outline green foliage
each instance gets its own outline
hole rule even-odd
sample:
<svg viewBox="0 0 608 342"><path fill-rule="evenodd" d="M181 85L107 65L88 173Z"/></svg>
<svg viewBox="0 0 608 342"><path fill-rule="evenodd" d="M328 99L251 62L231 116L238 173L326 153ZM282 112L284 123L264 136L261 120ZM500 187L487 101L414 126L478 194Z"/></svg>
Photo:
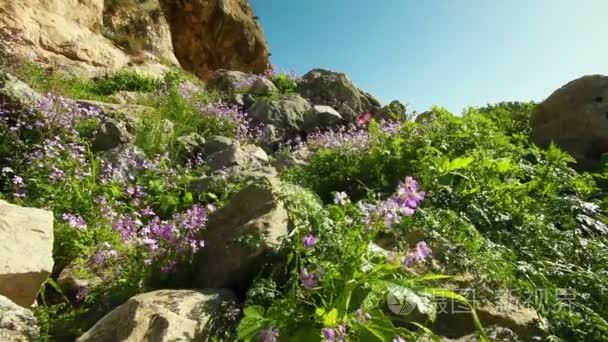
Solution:
<svg viewBox="0 0 608 342"><path fill-rule="evenodd" d="M297 87L296 83L289 75L285 74L277 74L272 80L275 85L278 89L281 94L285 94L295 92Z"/></svg>
<svg viewBox="0 0 608 342"><path fill-rule="evenodd" d="M102 78L95 81L93 87L93 91L101 95L110 95L120 91L128 91L151 92L159 88L160 84L160 80L154 77L141 74L133 71L124 70L116 73L107 78Z"/></svg>

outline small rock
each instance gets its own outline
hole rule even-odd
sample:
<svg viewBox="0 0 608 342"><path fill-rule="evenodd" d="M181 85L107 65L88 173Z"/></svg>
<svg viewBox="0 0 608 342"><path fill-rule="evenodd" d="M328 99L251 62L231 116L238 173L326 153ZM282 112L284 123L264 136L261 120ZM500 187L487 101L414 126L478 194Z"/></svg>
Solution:
<svg viewBox="0 0 608 342"><path fill-rule="evenodd" d="M300 149L290 152L279 152L276 156L276 158L272 164L279 171L283 171L289 168L297 166L305 166L309 164L307 160L311 153L306 149Z"/></svg>
<svg viewBox="0 0 608 342"><path fill-rule="evenodd" d="M235 296L231 291L226 289L210 290L160 290L137 295L109 313L98 322L88 331L76 340L80 342L140 341L144 342L203 341L210 337L209 323L219 312L223 304L235 301Z"/></svg>
<svg viewBox="0 0 608 342"><path fill-rule="evenodd" d="M83 288L88 288L96 286L102 283L104 281L102 279L96 276L86 275L88 276L83 276L77 266L73 265L69 265L61 271L56 281L62 291L67 297L71 298L75 298L79 290Z"/></svg>
<svg viewBox="0 0 608 342"><path fill-rule="evenodd" d="M129 131L126 123L113 119L108 119L104 122L103 122L92 140L92 147L94 151L104 151L109 150L119 145L133 142L133 137Z"/></svg>
<svg viewBox="0 0 608 342"><path fill-rule="evenodd" d="M138 100L141 98L142 94L138 92L134 91L120 91L116 93L115 93L110 96L110 99L114 102L118 104L124 105L129 104L137 104Z"/></svg>
<svg viewBox="0 0 608 342"><path fill-rule="evenodd" d="M261 96L268 96L274 93L277 93L278 91L277 87L275 86L273 82L264 77L257 77L252 84L249 92L254 95Z"/></svg>
<svg viewBox="0 0 608 342"><path fill-rule="evenodd" d="M52 271L54 262L52 257L53 241L53 214L45 210L15 206L0 199L0 295L6 296L15 303L24 307L29 307L34 303L39 290Z"/></svg>
<svg viewBox="0 0 608 342"><path fill-rule="evenodd" d="M342 117L336 110L329 106L319 105L314 105L306 114L304 118L304 124L303 128L308 131L311 131L317 128L321 127L325 127L333 125L342 121Z"/></svg>
<svg viewBox="0 0 608 342"><path fill-rule="evenodd" d="M34 107L42 98L42 96L32 89L26 84L10 74L0 70L0 105L8 104L21 108Z"/></svg>
<svg viewBox="0 0 608 342"><path fill-rule="evenodd" d="M255 145L249 144L247 144L243 146L244 153L245 152L252 160L252 161L256 162L262 165L267 165L269 162L269 157L265 151L260 147Z"/></svg>
<svg viewBox="0 0 608 342"><path fill-rule="evenodd" d="M29 310L17 305L7 298L1 295L0 296L0 340L8 342L29 342L38 341L40 337L38 323L32 312Z"/></svg>
<svg viewBox="0 0 608 342"><path fill-rule="evenodd" d="M276 193L280 184L275 178L267 176L254 179L253 183L245 187L240 191L222 208L211 215L202 236L206 243L206 247L201 249L197 257L200 272L197 278L196 285L200 287L208 287L215 288L228 287L246 290L255 276L259 272L264 255L273 249L288 233L288 218L286 209Z"/></svg>

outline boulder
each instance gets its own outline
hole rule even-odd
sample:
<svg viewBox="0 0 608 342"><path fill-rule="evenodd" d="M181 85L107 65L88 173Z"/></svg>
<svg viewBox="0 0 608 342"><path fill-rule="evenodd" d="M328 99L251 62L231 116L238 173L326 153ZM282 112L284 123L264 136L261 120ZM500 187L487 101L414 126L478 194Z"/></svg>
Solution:
<svg viewBox="0 0 608 342"><path fill-rule="evenodd" d="M134 180L138 170L145 167L146 157L144 152L133 144L122 144L104 153L102 157L104 168L103 172L107 174L108 177L121 183L125 183L129 180Z"/></svg>
<svg viewBox="0 0 608 342"><path fill-rule="evenodd" d="M191 158L197 156L195 155L203 154L206 142L204 138L200 135L196 133L192 133L187 135L178 137L176 141L178 148L178 153L180 157L185 158Z"/></svg>
<svg viewBox="0 0 608 342"><path fill-rule="evenodd" d="M234 94L242 92L249 87L249 84L253 76L240 71L227 70L221 69L215 71L209 75L206 85L207 89L229 94Z"/></svg>
<svg viewBox="0 0 608 342"><path fill-rule="evenodd" d="M108 119L104 122L103 122L97 131L92 141L92 147L94 151L104 151L109 150L122 144L131 143L134 139L133 135L129 132L129 128L125 122L120 121L113 119Z"/></svg>
<svg viewBox="0 0 608 342"><path fill-rule="evenodd" d="M269 158L265 151L258 146L247 144L241 146L236 140L234 143L209 155L206 161L208 166L215 171L224 169L237 167L242 169L251 168L257 168L269 163Z"/></svg>
<svg viewBox="0 0 608 342"><path fill-rule="evenodd" d="M137 104L137 103L142 97L143 99L145 94L135 91L119 91L109 96L110 99L117 104L122 105Z"/></svg>
<svg viewBox="0 0 608 342"><path fill-rule="evenodd" d="M377 119L394 120L402 120L406 118L406 112L407 106L398 101L394 100L387 105L383 107L377 112L375 116Z"/></svg>
<svg viewBox="0 0 608 342"><path fill-rule="evenodd" d="M581 169L586 169L601 158L602 154L608 152L608 76L598 75L588 75L570 82L557 90L535 108L531 117L532 139L538 146L545 147L554 142L561 148L573 155Z"/></svg>
<svg viewBox="0 0 608 342"><path fill-rule="evenodd" d="M203 341L210 337L209 326L221 309L222 305L234 301L234 296L232 292L224 289L216 290L159 290L138 295L132 298L106 315L87 332L77 339L78 342L144 341L149 342Z"/></svg>
<svg viewBox="0 0 608 342"><path fill-rule="evenodd" d="M17 304L26 307L33 305L39 290L51 272L54 264L52 256L53 242L53 215L50 211L32 208L19 207L0 200L0 251L0 295L5 296Z"/></svg>
<svg viewBox="0 0 608 342"><path fill-rule="evenodd" d="M277 87L275 86L273 82L264 77L256 77L251 86L249 92L254 95L261 96L268 96L274 93L277 93L278 91Z"/></svg>
<svg viewBox="0 0 608 342"><path fill-rule="evenodd" d="M335 110L331 107L322 105L315 105L305 114L304 119L304 126L303 126L306 131L311 131L317 128L321 127L325 127L329 126L334 125L342 121L342 116Z"/></svg>
<svg viewBox="0 0 608 342"><path fill-rule="evenodd" d="M84 270L82 265L70 264L61 271L56 281L63 293L65 295L69 298L78 300L78 294L81 289L90 289L91 287L95 287L103 283L103 279L98 276Z"/></svg>
<svg viewBox="0 0 608 342"><path fill-rule="evenodd" d="M234 0L187 1L160 0L162 8L170 27L173 45L176 56L182 66L203 79L207 79L212 71L220 69L238 70L249 73L262 73L270 69L269 52L261 27L248 1Z"/></svg>
<svg viewBox="0 0 608 342"><path fill-rule="evenodd" d="M32 89L26 84L10 74L0 70L0 105L6 104L20 108L34 107L42 98L42 96Z"/></svg>
<svg viewBox="0 0 608 342"><path fill-rule="evenodd" d="M279 184L278 180L272 177L263 175L253 178L253 182L242 189L223 207L210 216L205 230L201 236L206 242L206 247L201 249L197 257L199 273L196 282L197 287L210 287L215 288L230 287L243 291L247 289L262 266L264 256L280 243L288 233L288 218L286 209L277 195Z"/></svg>
<svg viewBox="0 0 608 342"><path fill-rule="evenodd" d="M29 342L38 341L40 337L39 330L36 319L31 311L19 306L0 294L0 340L9 342Z"/></svg>
<svg viewBox="0 0 608 342"><path fill-rule="evenodd" d="M271 100L265 99L256 102L248 109L255 121L267 124L271 124L278 128L294 131L298 131L303 128L305 115L311 110L311 106L308 101L297 94L291 94L285 96L279 100Z"/></svg>
<svg viewBox="0 0 608 342"><path fill-rule="evenodd" d="M239 142L237 140L222 136L213 136L208 138L204 146L205 153L209 155L214 153L225 149L233 145L239 145Z"/></svg>
<svg viewBox="0 0 608 342"><path fill-rule="evenodd" d="M281 152L276 155L276 159L273 161L272 165L277 168L278 171L284 171L292 167L299 166L305 166L309 165L308 161L307 161L311 153L309 150L303 148L292 151Z"/></svg>
<svg viewBox="0 0 608 342"><path fill-rule="evenodd" d="M342 117L348 121L352 122L360 115L366 112L375 112L380 109L380 105L379 101L369 94L355 87L345 74L323 69L313 69L298 80L298 92L305 98L315 105L327 105L332 107L339 112Z"/></svg>

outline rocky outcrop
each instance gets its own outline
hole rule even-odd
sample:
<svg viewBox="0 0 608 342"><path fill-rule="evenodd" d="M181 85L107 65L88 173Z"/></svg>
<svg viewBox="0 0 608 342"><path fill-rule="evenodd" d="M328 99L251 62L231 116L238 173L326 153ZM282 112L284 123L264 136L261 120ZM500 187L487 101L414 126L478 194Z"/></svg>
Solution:
<svg viewBox="0 0 608 342"><path fill-rule="evenodd" d="M304 116L304 123L303 127L305 131L310 131L314 129L334 125L342 121L342 116L334 109L332 107L320 105L314 105Z"/></svg>
<svg viewBox="0 0 608 342"><path fill-rule="evenodd" d="M354 121L358 116L366 112L375 112L381 108L379 101L368 93L355 87L345 74L323 69L313 69L303 76L298 83L298 92L305 98L315 105L326 105L330 106L339 112L343 118L350 121Z"/></svg>
<svg viewBox="0 0 608 342"><path fill-rule="evenodd" d="M244 0L196 0L192 1L178 0L161 0L161 5L170 26L175 54L183 67L204 79L208 78L212 71L220 69L238 70L253 73L262 73L270 68L268 47L261 28L248 2Z"/></svg>
<svg viewBox="0 0 608 342"><path fill-rule="evenodd" d="M79 342L143 341L150 342L188 341L203 340L209 337L208 325L223 303L234 301L234 295L228 290L159 290L138 295L132 298L108 314L77 340Z"/></svg>
<svg viewBox="0 0 608 342"><path fill-rule="evenodd" d="M279 183L275 178L257 176L255 181L241 190L222 208L209 217L206 229L202 237L206 243L206 247L202 249L197 257L199 273L196 285L205 288L216 288L229 287L241 290L247 289L254 277L259 271L263 257L268 252L282 240L288 234L288 220L287 211L277 195Z"/></svg>
<svg viewBox="0 0 608 342"><path fill-rule="evenodd" d="M39 340L39 329L36 319L31 311L17 305L7 298L1 295L0 296L0 341L23 342L31 342Z"/></svg>
<svg viewBox="0 0 608 342"><path fill-rule="evenodd" d="M159 73L166 69L153 54L142 50L138 54L130 53L105 36L103 22L104 0L0 0L0 51L9 56L32 61L74 74L104 74L110 71L127 67L151 73Z"/></svg>
<svg viewBox="0 0 608 342"><path fill-rule="evenodd" d="M579 167L584 169L590 167L594 161L599 160L602 154L608 152L608 76L596 75L588 75L570 82L557 90L535 108L531 118L532 138L535 143L543 147L547 146L553 141L561 148L570 153L578 161Z"/></svg>
<svg viewBox="0 0 608 342"><path fill-rule="evenodd" d="M120 145L133 142L134 138L132 134L133 128L128 126L127 123L113 119L107 119L98 129L94 138L93 137L92 146L93 150L98 151L107 151Z"/></svg>
<svg viewBox="0 0 608 342"><path fill-rule="evenodd" d="M39 290L51 272L54 264L52 256L53 240L53 213L44 210L32 208L19 207L0 200L0 295L6 296L15 303L24 307L29 307L34 303Z"/></svg>

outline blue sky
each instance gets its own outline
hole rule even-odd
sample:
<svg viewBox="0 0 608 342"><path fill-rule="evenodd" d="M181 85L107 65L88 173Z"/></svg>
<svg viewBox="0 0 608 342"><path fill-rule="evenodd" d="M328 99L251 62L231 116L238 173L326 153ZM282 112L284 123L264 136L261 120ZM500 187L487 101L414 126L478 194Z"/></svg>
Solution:
<svg viewBox="0 0 608 342"><path fill-rule="evenodd" d="M250 0L262 23L272 54L272 61L278 68L295 70L300 75L317 66L344 72L360 87L372 93L384 103L397 99L409 103L412 109L423 111L437 103L459 114L464 107L511 100L541 100L570 80L591 73L608 74L608 45L605 38L608 33L608 0L318 0Z"/></svg>

